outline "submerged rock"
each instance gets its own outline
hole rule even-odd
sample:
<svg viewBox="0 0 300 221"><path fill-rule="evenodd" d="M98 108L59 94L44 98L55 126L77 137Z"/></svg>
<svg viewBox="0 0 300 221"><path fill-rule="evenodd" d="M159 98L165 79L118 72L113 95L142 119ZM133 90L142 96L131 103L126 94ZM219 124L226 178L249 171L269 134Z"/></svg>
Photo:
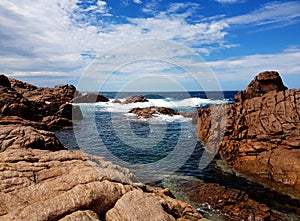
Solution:
<svg viewBox="0 0 300 221"><path fill-rule="evenodd" d="M135 114L139 117L150 118L154 116L156 114L168 115L169 116L179 115L179 113L174 110L170 108L163 107L159 107L151 106L152 107L140 108L134 108L128 112L131 113Z"/></svg>
<svg viewBox="0 0 300 221"><path fill-rule="evenodd" d="M235 98L235 105L212 106L211 108L198 110L197 115L197 135L210 148L218 150L222 158L226 159L227 163L234 166L235 169L260 183L278 191L288 194L300 200L300 117L299 113L300 107L300 89L286 90L277 72L263 72L256 77L250 84L245 91L238 93Z"/></svg>

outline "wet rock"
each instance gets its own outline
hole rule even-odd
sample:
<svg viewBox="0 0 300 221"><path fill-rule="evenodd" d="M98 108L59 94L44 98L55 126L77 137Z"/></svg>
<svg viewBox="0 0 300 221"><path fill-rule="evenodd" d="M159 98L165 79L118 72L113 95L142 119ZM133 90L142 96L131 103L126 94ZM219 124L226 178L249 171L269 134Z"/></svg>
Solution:
<svg viewBox="0 0 300 221"><path fill-rule="evenodd" d="M119 103L120 105L121 101L119 99L115 99L111 102L114 103Z"/></svg>
<svg viewBox="0 0 300 221"><path fill-rule="evenodd" d="M140 102L149 102L146 97L142 96L128 96L130 97L126 97L124 102L121 103L123 104L135 103Z"/></svg>
<svg viewBox="0 0 300 221"><path fill-rule="evenodd" d="M73 103L89 103L104 102L108 102L109 100L108 98L102 95L98 94L94 94L88 93L89 94L80 95L74 98Z"/></svg>
<svg viewBox="0 0 300 221"><path fill-rule="evenodd" d="M214 147L219 150L219 154L226 160L228 164L233 165L235 169L260 183L278 191L290 195L300 200L300 148L299 144L300 130L300 117L299 113L300 105L300 89L287 90L275 72L264 72L256 77L250 84L245 91L238 93L235 98L235 104L229 105L214 106L209 109L198 110L197 129L197 135L209 147ZM211 114L214 111L215 115Z"/></svg>
<svg viewBox="0 0 300 221"><path fill-rule="evenodd" d="M150 118L154 116L156 114L168 115L169 116L179 115L179 113L174 110L170 108L163 107L159 107L151 106L152 107L140 108L134 108L128 112L131 113L135 114L139 117Z"/></svg>
<svg viewBox="0 0 300 221"><path fill-rule="evenodd" d="M258 202L250 198L245 192L238 190L225 187L217 184L207 183L203 183L199 181L193 183L186 186L181 186L184 190L189 193L189 197L193 204L198 205L202 205L201 208L202 211L211 210L220 211L224 220L277 220L283 220L283 218L278 214L274 212L266 205Z"/></svg>
<svg viewBox="0 0 300 221"><path fill-rule="evenodd" d="M59 109L56 114L59 118L66 118L70 120L82 120L83 118L82 113L79 106L74 106L71 104L62 104L59 108Z"/></svg>

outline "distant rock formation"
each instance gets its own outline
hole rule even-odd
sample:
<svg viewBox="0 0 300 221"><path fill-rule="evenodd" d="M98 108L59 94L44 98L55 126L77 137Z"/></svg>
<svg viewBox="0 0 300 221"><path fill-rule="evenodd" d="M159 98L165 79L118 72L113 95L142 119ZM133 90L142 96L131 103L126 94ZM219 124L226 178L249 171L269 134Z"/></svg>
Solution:
<svg viewBox="0 0 300 221"><path fill-rule="evenodd" d="M158 220L166 221L185 220L202 220L201 215L191 206L174 198L168 189L153 188L133 182L135 178L127 169L114 165L101 157L87 155L80 151L73 151L65 150L53 133L37 129L30 126L0 125L0 202L0 220L46 220L95 220L120 221L129 220L138 221L143 220L147 221Z"/></svg>
<svg viewBox="0 0 300 221"><path fill-rule="evenodd" d="M199 109L197 112L197 119L193 120L197 122L197 135L207 146L211 150L219 150L220 156L226 160L228 164L233 165L236 170L254 180L280 192L288 194L300 200L300 93L300 89L287 90L277 72L268 71L259 74L249 85L246 90L238 93L235 97L235 103L230 105L213 106L207 109ZM217 115L223 111L224 115Z"/></svg>
<svg viewBox="0 0 300 221"><path fill-rule="evenodd" d="M128 112L131 113L135 114L139 117L150 118L154 116L156 114L169 115L167 116L179 115L179 113L174 110L170 108L163 107L159 107L151 106L152 107L140 108L134 108Z"/></svg>
<svg viewBox="0 0 300 221"><path fill-rule="evenodd" d="M149 102L147 98L143 96L139 96L135 95L136 96L132 96L126 97L124 102L121 103L123 104L135 103L140 102Z"/></svg>

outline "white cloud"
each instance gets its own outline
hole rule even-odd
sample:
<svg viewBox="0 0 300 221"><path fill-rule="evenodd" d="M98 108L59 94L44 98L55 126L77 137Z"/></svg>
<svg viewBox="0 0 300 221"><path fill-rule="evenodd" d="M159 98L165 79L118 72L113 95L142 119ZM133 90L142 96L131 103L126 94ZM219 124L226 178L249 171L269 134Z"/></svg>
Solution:
<svg viewBox="0 0 300 221"><path fill-rule="evenodd" d="M133 0L134 3L138 4L142 4L142 1L140 0Z"/></svg>
<svg viewBox="0 0 300 221"><path fill-rule="evenodd" d="M225 40L225 36L229 34L232 26L249 25L262 26L268 24L276 25L300 18L300 9L299 2L274 3L265 5L261 8L248 14L227 18L221 15L189 23L188 18L196 13L200 14L201 5L187 2L171 4L166 11L157 11L155 6L160 0L148 3L144 10L153 13L147 18L128 18L126 23L119 23L111 16L109 7L106 1L98 0L96 4L85 7L81 4L84 0L58 0L48 1L38 0L33 2L29 0L0 0L0 71L8 73L21 72L25 74L37 76L37 73L43 72L52 77L57 76L69 76L73 79L75 75L79 77L82 70L86 67L93 57L102 53L109 49L126 42L142 39L150 39L173 40L194 48L202 54L209 54L212 50L229 48L236 46ZM233 68L248 68L247 74L260 68L264 69L268 67L265 63L251 69L250 65L245 65L244 60L250 61L251 66L262 63L257 60L262 59L270 65L280 64L277 56L268 55L255 55L246 57L227 60L223 62L219 61L210 64L218 70L224 70L217 73L220 74L225 73L233 77L238 74ZM284 55L286 67L290 66L288 73L294 73L298 68L298 62L292 58L292 53L285 50ZM152 45L142 45L141 49L136 48L137 53L153 53ZM154 67L141 65L139 70L147 68L149 72L159 71ZM167 58L174 56L170 51L166 51L161 55ZM109 62L102 71L109 71ZM189 62L185 59L177 58L179 62ZM137 4L143 2L140 0L134 0ZM277 68L284 70L283 65ZM193 67L193 61L188 66ZM124 72L130 70L127 67ZM291 71L295 67L295 71Z"/></svg>
<svg viewBox="0 0 300 221"><path fill-rule="evenodd" d="M295 1L293 2L277 2L269 3L264 5L259 9L252 12L248 14L232 17L224 20L231 25L245 25L250 26L248 25L255 26L268 25L268 26L272 25L276 25L284 23L287 25L289 25L291 21L295 20L300 18L300 2Z"/></svg>
<svg viewBox="0 0 300 221"><path fill-rule="evenodd" d="M266 70L273 70L277 71L283 75L300 75L300 49L294 46L288 48L280 53L274 54L261 54L251 55L239 57L235 57L223 60L208 62L220 79L222 81L247 81L260 72Z"/></svg>
<svg viewBox="0 0 300 221"><path fill-rule="evenodd" d="M222 4L234 4L239 3L243 3L247 0L214 0Z"/></svg>

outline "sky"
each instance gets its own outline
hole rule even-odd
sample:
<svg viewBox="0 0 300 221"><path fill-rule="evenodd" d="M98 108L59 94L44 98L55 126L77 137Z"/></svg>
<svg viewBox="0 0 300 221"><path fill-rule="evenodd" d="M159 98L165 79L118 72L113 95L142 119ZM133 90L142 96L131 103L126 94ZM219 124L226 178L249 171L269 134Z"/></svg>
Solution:
<svg viewBox="0 0 300 221"><path fill-rule="evenodd" d="M195 1L159 0L39 0L0 0L0 73L41 86L52 86L64 83L74 84L81 90L125 91L156 90L243 90L258 73L267 70L274 70L279 72L288 88L300 88L300 1L234 0L199 0Z"/></svg>

